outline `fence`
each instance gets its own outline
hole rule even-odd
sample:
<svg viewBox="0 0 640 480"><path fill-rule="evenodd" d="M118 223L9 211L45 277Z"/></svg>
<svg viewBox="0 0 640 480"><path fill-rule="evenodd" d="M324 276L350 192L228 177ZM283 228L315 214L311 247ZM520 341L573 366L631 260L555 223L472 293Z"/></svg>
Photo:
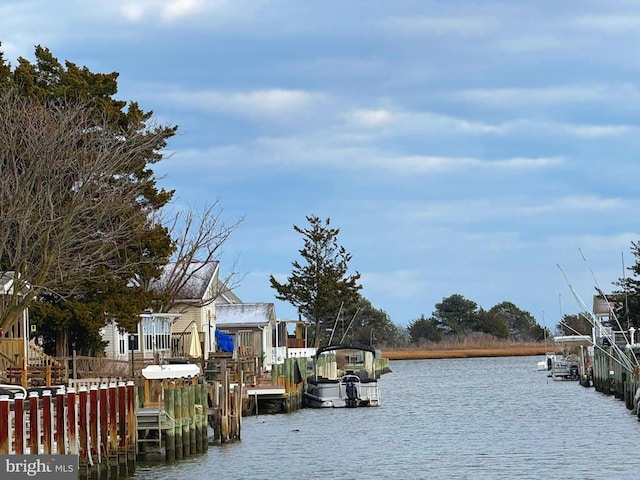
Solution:
<svg viewBox="0 0 640 480"><path fill-rule="evenodd" d="M31 391L28 398L18 393L12 400L8 395L0 396L0 419L9 419L0 423L0 454L45 454L78 455L81 477L88 475L90 470L107 470L116 468L120 473L135 461L136 449L136 421L135 417L136 391L133 382L84 387L77 391L73 388L57 390L54 394L51 390Z"/></svg>

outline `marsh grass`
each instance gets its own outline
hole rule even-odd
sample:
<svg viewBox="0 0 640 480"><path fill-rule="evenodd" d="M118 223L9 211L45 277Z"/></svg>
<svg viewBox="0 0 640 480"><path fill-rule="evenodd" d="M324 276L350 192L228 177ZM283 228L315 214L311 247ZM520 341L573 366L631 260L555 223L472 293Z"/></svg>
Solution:
<svg viewBox="0 0 640 480"><path fill-rule="evenodd" d="M391 360L430 359L510 356L521 356L542 355L554 348L552 344L541 342L517 342L497 339L489 336L477 336L451 341L444 341L436 343L430 342L424 342L417 346L398 349L390 348L382 349L382 356Z"/></svg>

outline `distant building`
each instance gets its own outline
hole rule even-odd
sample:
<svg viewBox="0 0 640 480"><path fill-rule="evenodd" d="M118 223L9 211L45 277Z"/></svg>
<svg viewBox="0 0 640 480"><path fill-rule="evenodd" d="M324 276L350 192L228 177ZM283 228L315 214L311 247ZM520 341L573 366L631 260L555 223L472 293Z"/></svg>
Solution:
<svg viewBox="0 0 640 480"><path fill-rule="evenodd" d="M287 333L286 324L277 322L274 303L232 303L216 305L216 312L217 328L224 333L234 335L236 354L240 356L257 356L262 359L263 369L271 370L272 365L283 363L286 356Z"/></svg>

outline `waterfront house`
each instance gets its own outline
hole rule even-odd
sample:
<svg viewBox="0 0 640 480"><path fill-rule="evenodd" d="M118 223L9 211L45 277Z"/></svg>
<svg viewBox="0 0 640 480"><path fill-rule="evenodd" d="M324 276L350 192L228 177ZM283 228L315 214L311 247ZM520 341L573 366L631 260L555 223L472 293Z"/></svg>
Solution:
<svg viewBox="0 0 640 480"><path fill-rule="evenodd" d="M217 318L217 305L242 303L240 299L234 294L220 278L219 269L220 265L218 261L210 262L192 262L184 267L179 264L171 263L167 265L159 282L171 281L170 278L184 278L184 282L176 288L174 301L168 312L180 315L179 319L171 327L173 356L188 356L192 336L197 331L204 358L209 358L210 354L216 351L215 333Z"/></svg>
<svg viewBox="0 0 640 480"><path fill-rule="evenodd" d="M140 314L140 320L134 333L128 333L124 331L114 322L110 322L100 330L102 339L106 341L105 357L120 360L127 360L131 358L131 352L136 359L150 360L156 362L172 356L171 333L173 324L179 319L180 315L171 313L156 313L149 311Z"/></svg>
<svg viewBox="0 0 640 480"><path fill-rule="evenodd" d="M274 303L230 303L216 305L216 312L217 328L224 333L232 335L235 340L235 354L241 357L256 356L261 359L263 369L270 371L273 365L283 363L286 356L286 346L287 340L286 323L277 322Z"/></svg>

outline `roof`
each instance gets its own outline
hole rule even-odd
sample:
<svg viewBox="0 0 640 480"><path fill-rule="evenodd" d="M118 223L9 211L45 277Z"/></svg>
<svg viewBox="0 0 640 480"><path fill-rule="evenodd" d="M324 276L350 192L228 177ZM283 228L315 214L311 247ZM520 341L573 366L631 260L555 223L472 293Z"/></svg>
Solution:
<svg viewBox="0 0 640 480"><path fill-rule="evenodd" d="M220 304L216 305L216 322L219 327L224 327L261 326L269 324L272 319L275 319L275 308L273 303L241 303L237 304Z"/></svg>
<svg viewBox="0 0 640 480"><path fill-rule="evenodd" d="M207 290L216 274L219 263L218 261L206 262L192 262L186 265L186 273L187 281L177 292L176 300L203 300L207 294ZM154 284L154 288L160 290L167 285L169 281L175 282L178 277L183 277L182 272L185 267L183 263L169 262L164 267L163 272L159 279Z"/></svg>

